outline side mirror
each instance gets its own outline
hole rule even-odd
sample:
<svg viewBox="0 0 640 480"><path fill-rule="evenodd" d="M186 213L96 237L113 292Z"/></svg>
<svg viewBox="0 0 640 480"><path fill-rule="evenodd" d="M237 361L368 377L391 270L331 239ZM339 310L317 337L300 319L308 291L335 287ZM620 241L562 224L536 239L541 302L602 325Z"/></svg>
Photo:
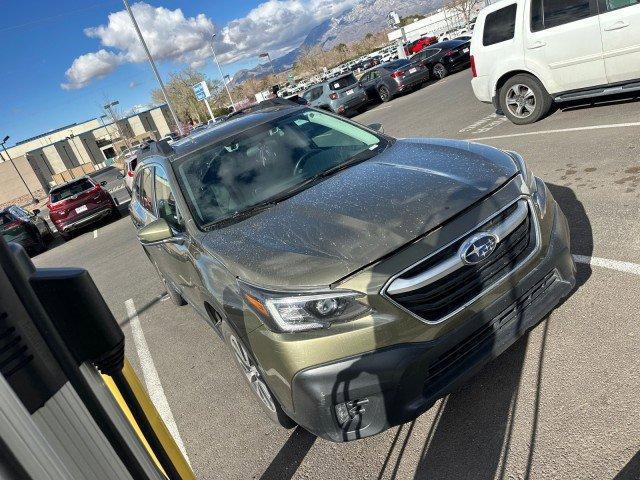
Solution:
<svg viewBox="0 0 640 480"><path fill-rule="evenodd" d="M33 213L34 216L36 216L40 214L41 210L39 209L34 209L32 213Z"/></svg>
<svg viewBox="0 0 640 480"><path fill-rule="evenodd" d="M107 185L107 181L102 181L99 183L101 184L99 185L103 187Z"/></svg>
<svg viewBox="0 0 640 480"><path fill-rule="evenodd" d="M173 232L165 219L161 218L154 221L148 225L140 229L138 233L138 238L141 244L149 246L171 243L182 244L185 238L181 236L174 236Z"/></svg>
<svg viewBox="0 0 640 480"><path fill-rule="evenodd" d="M382 124L380 123L373 123L368 125L368 128L381 133L384 133L384 128Z"/></svg>

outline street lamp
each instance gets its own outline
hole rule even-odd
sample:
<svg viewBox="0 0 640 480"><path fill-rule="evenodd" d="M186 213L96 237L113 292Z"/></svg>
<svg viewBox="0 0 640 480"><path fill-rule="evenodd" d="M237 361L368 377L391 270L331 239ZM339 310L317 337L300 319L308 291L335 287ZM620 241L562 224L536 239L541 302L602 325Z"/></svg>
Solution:
<svg viewBox="0 0 640 480"><path fill-rule="evenodd" d="M6 148L5 143L9 140L10 136L6 135L1 143L3 149L10 161L19 177L23 183L30 195L34 204L38 204L38 201L33 194L29 188L26 182L17 168L12 158Z"/></svg>
<svg viewBox="0 0 640 480"><path fill-rule="evenodd" d="M217 33L213 33L211 37L211 49L213 54L214 60L216 63L220 72L221 78L222 80L230 100L232 107L234 111L236 110L235 105L232 98L226 81L225 80L226 78L223 72L220 64L217 59L217 58L213 44L214 44L214 39Z"/></svg>

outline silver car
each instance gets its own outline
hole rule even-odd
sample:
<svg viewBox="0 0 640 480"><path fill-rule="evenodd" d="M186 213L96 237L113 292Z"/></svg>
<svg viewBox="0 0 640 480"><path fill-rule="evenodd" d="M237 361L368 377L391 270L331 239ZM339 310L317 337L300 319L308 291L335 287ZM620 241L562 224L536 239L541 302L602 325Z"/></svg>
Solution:
<svg viewBox="0 0 640 480"><path fill-rule="evenodd" d="M344 75L332 78L309 88L301 95L307 101L310 106L334 112L338 114L345 115L364 110L369 100L366 93L355 77L351 72Z"/></svg>

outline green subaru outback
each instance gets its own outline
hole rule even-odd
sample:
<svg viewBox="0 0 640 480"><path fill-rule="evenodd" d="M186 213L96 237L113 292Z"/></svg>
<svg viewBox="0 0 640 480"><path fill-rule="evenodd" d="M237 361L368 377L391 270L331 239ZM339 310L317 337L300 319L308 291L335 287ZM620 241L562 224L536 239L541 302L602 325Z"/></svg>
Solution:
<svg viewBox="0 0 640 480"><path fill-rule="evenodd" d="M333 441L345 441L369 436L417 417L542 320L573 289L575 278L566 219L543 182L532 174L519 154L479 144L441 139L396 139L323 111L282 103L246 113L170 145L159 141L142 152L134 181L130 213L143 248L178 305L190 304L228 345L266 414L282 426L300 425L312 433Z"/></svg>

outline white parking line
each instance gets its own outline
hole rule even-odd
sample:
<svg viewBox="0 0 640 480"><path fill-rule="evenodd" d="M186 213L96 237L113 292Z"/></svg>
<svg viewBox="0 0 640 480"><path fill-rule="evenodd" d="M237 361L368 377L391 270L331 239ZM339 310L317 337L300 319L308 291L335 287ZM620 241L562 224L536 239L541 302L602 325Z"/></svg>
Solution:
<svg viewBox="0 0 640 480"><path fill-rule="evenodd" d="M98 234L98 230L96 229L94 229L93 233L93 237L94 239L97 238Z"/></svg>
<svg viewBox="0 0 640 480"><path fill-rule="evenodd" d="M526 136L544 135L548 134L572 132L605 129L617 128L640 127L640 122L630 122L626 123L599 125L550 130L545 130L533 132L527 132L511 134L492 136L465 139L469 141L488 140Z"/></svg>
<svg viewBox="0 0 640 480"><path fill-rule="evenodd" d="M595 266L597 266L640 276L640 264L602 258L579 255L574 254L573 258L575 262Z"/></svg>
<svg viewBox="0 0 640 480"><path fill-rule="evenodd" d="M139 358L145 384L150 398L187 462L190 464L188 456L166 397L157 371L143 332L134 303L132 299L128 299L125 304L129 319L133 338L136 350Z"/></svg>

